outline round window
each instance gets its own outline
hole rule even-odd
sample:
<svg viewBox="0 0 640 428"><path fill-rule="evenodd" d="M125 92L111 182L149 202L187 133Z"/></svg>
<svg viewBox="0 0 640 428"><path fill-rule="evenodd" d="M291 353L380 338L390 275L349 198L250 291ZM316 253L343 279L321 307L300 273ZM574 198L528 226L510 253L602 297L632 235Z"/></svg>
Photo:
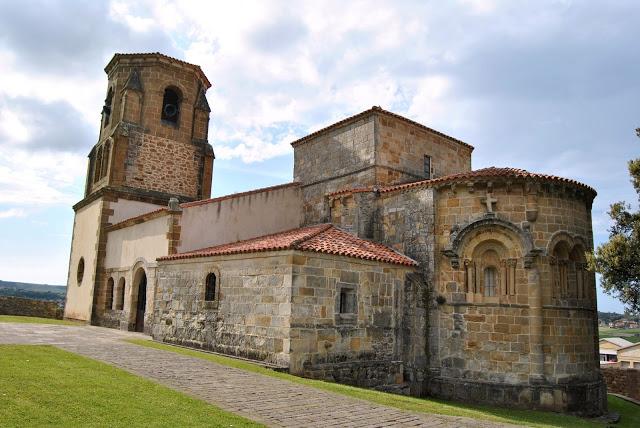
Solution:
<svg viewBox="0 0 640 428"><path fill-rule="evenodd" d="M81 257L78 263L77 272L77 285L80 286L82 282L84 274L85 265L84 262L84 258Z"/></svg>

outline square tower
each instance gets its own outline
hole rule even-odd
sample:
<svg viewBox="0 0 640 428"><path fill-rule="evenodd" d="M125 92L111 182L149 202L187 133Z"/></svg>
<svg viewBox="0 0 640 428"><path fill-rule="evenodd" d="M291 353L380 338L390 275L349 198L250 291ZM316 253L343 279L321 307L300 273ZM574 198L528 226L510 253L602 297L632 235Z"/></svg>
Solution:
<svg viewBox="0 0 640 428"><path fill-rule="evenodd" d="M64 317L100 323L106 295L104 264L106 245L106 228L125 219L153 211L167 204L171 197L184 202L210 198L214 153L208 141L208 126L210 110L205 93L212 86L200 67L159 53L115 54L105 68L108 78L105 102L102 111L99 138L89 154L84 198L73 207L75 214Z"/></svg>

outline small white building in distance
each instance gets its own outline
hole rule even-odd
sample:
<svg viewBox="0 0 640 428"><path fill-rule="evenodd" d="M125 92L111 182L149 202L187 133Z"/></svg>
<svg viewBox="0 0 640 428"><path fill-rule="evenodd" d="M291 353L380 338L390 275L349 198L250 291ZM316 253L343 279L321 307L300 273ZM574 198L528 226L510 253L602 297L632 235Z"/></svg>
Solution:
<svg viewBox="0 0 640 428"><path fill-rule="evenodd" d="M610 337L608 338L601 338L599 342L600 366L606 365L613 364L618 362L618 350L635 344L625 339L618 337ZM640 368L640 362L638 366Z"/></svg>

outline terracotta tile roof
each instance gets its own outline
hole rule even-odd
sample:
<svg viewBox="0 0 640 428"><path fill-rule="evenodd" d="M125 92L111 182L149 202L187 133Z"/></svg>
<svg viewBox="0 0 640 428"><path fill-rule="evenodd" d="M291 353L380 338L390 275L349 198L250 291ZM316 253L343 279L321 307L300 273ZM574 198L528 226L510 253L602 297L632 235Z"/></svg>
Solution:
<svg viewBox="0 0 640 428"><path fill-rule="evenodd" d="M193 251L166 256L157 259L161 261L215 256L281 250L296 250L339 255L362 259L382 262L407 266L417 266L417 262L381 244L359 238L330 224L320 224L241 241Z"/></svg>
<svg viewBox="0 0 640 428"><path fill-rule="evenodd" d="M207 199L183 203L180 206L184 208L192 207L206 204L218 202L223 200L236 198L250 195L265 192L277 190L285 188L292 187L300 186L300 182L292 182L284 184L261 188L243 192L230 194L214 198Z"/></svg>
<svg viewBox="0 0 640 428"><path fill-rule="evenodd" d="M324 133L357 121L374 113L383 115L404 121L406 123L416 126L429 132L435 134L462 145L473 150L474 147L462 141L435 130L417 122L392 112L385 110L378 106L373 106L372 108L334 123L326 127L314 132L291 143L292 146L295 147L308 141Z"/></svg>
<svg viewBox="0 0 640 428"><path fill-rule="evenodd" d="M473 171L449 175L429 180L424 180L380 188L379 192L384 193L424 186L426 187L437 184L459 181L472 180L478 178L498 178L502 177L515 179L520 178L538 181L550 181L563 183L573 185L592 193L595 198L597 192L591 187L572 179L551 175L529 172L524 169L489 167Z"/></svg>
<svg viewBox="0 0 640 428"><path fill-rule="evenodd" d="M211 84L199 65L194 64L163 54L159 52L155 52L151 53L116 53L109 62L105 68L105 72L109 73L109 71L118 59L123 58L140 58L144 59L153 58L163 59L168 61L186 66L192 69L198 73L203 80L207 87L207 88L211 87Z"/></svg>
<svg viewBox="0 0 640 428"><path fill-rule="evenodd" d="M370 192L375 190L375 186L369 186L365 187L361 187L357 188L345 189L340 190L326 194L326 196L330 197L334 197L339 196L343 194L347 194L362 193Z"/></svg>

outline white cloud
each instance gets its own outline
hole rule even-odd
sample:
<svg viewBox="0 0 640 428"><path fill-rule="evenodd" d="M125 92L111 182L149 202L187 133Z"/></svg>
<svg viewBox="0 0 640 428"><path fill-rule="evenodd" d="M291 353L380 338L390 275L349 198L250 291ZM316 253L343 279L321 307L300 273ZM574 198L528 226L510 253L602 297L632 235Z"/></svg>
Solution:
<svg viewBox="0 0 640 428"><path fill-rule="evenodd" d="M9 205L15 208L29 206L38 206L58 204L67 205L77 202L82 190L77 187L78 180L86 173L86 158L77 154L67 153L40 152L35 154L19 149L4 148L0 154L0 204Z"/></svg>
<svg viewBox="0 0 640 428"><path fill-rule="evenodd" d="M4 210L0 210L0 219L10 218L15 217L24 217L26 213L23 209L12 208L10 209Z"/></svg>
<svg viewBox="0 0 640 428"><path fill-rule="evenodd" d="M5 141L11 144L19 144L27 142L31 138L31 133L27 125L25 116L19 113L11 110L6 107L0 107L0 141Z"/></svg>
<svg viewBox="0 0 640 428"><path fill-rule="evenodd" d="M492 0L459 0L463 7L467 7L471 12L479 15L488 14L492 13L496 11L498 5L496 1Z"/></svg>
<svg viewBox="0 0 640 428"><path fill-rule="evenodd" d="M123 22L132 30L136 32L145 32L151 29L154 24L154 20L150 18L145 18L137 16L132 13L128 4L122 1L112 1L110 5L110 15L114 20Z"/></svg>
<svg viewBox="0 0 640 428"><path fill-rule="evenodd" d="M215 137L219 143L214 149L217 158L226 160L235 158L239 158L243 163L250 163L259 162L279 156L291 153L292 149L290 143L298 138L293 133L289 132L282 136L274 136L267 130L259 130L246 133L238 133L230 135L220 132ZM240 143L234 144L232 143L240 141Z"/></svg>

